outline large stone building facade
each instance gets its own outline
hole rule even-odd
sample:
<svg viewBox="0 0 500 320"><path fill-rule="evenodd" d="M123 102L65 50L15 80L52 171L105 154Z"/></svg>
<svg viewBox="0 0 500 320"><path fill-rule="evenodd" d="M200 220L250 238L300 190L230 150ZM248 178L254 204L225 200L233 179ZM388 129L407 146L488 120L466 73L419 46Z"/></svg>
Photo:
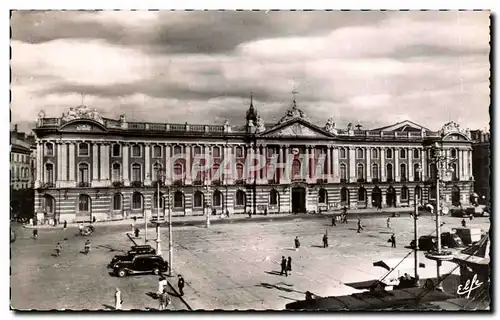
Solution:
<svg viewBox="0 0 500 320"><path fill-rule="evenodd" d="M474 188L475 192L474 199L475 203L484 204L490 203L491 197L490 178L491 180L491 156L490 133L479 130L471 131L471 137L473 141L472 148L473 148L472 155L472 159L474 164L473 169L473 174L475 178L475 183Z"/></svg>
<svg viewBox="0 0 500 320"><path fill-rule="evenodd" d="M240 214L250 211L257 214L268 213L315 212L342 208L405 207L414 205L416 193L420 203L432 202L436 196L435 165L431 157L431 147L434 142L440 142L448 165L453 171L442 176L441 199L449 206L469 203L473 185L470 132L448 122L439 132L434 132L410 121L371 130L361 130L361 126L339 129L331 118L321 127L311 123L294 101L287 113L278 123L266 125L251 102L246 115L246 125L238 127L228 124L208 125L129 122L123 114L119 119L107 119L83 106L72 109L61 117L49 118L40 112L35 131L37 136L37 164L35 207L39 223L58 221L80 221L121 219L133 216L141 217L145 216L166 215L170 209L173 215L203 215L215 208L219 213ZM158 198L156 181L162 181Z"/></svg>

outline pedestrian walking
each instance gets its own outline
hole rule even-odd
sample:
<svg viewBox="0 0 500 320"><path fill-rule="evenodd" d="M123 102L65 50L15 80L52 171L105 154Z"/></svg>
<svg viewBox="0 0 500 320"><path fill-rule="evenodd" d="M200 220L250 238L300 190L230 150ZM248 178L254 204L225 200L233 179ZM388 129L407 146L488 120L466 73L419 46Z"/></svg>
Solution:
<svg viewBox="0 0 500 320"><path fill-rule="evenodd" d="M67 222L68 221L64 220L63 227L64 230L68 229L67 228Z"/></svg>
<svg viewBox="0 0 500 320"><path fill-rule="evenodd" d="M466 226L466 222L464 218L461 223L463 225L461 226L465 228Z"/></svg>
<svg viewBox="0 0 500 320"><path fill-rule="evenodd" d="M391 248L396 248L396 238L394 232L391 236L390 240L391 244Z"/></svg>
<svg viewBox="0 0 500 320"><path fill-rule="evenodd" d="M182 276L183 275L178 275L178 287L180 296L183 296L184 294L183 287L184 289L185 282Z"/></svg>
<svg viewBox="0 0 500 320"><path fill-rule="evenodd" d="M212 211L212 215L216 215L217 213L217 212L216 208L213 208Z"/></svg>
<svg viewBox="0 0 500 320"><path fill-rule="evenodd" d="M472 221L473 221L474 217L474 215L472 214L469 215L469 220Z"/></svg>
<svg viewBox="0 0 500 320"><path fill-rule="evenodd" d="M32 234L33 232L33 238L36 239L38 238L38 229L34 228Z"/></svg>
<svg viewBox="0 0 500 320"><path fill-rule="evenodd" d="M326 232L323 237L323 248L327 248L328 246L328 237Z"/></svg>
<svg viewBox="0 0 500 320"><path fill-rule="evenodd" d="M387 219L387 228L390 229L391 227L391 220L389 216Z"/></svg>
<svg viewBox="0 0 500 320"><path fill-rule="evenodd" d="M158 284L158 289L157 293L159 297L164 290L168 284L166 278L164 276L160 276Z"/></svg>
<svg viewBox="0 0 500 320"><path fill-rule="evenodd" d="M287 271L291 273L292 269L292 258L289 256L287 260L287 268L286 266Z"/></svg>
<svg viewBox="0 0 500 320"><path fill-rule="evenodd" d="M332 226L336 226L336 217L334 214L332 217Z"/></svg>
<svg viewBox="0 0 500 320"><path fill-rule="evenodd" d="M264 215L267 215L268 214L268 210L266 206L264 209Z"/></svg>
<svg viewBox="0 0 500 320"><path fill-rule="evenodd" d="M90 252L91 248L91 244L90 240L86 240L85 243L84 249L84 253L87 254Z"/></svg>
<svg viewBox="0 0 500 320"><path fill-rule="evenodd" d="M81 223L80 222L79 228L79 232L81 235L84 229L84 225Z"/></svg>
<svg viewBox="0 0 500 320"><path fill-rule="evenodd" d="M252 212L250 209L248 213L250 219L252 216Z"/></svg>
<svg viewBox="0 0 500 320"><path fill-rule="evenodd" d="M344 213L343 216L343 223L348 224L347 213Z"/></svg>
<svg viewBox="0 0 500 320"><path fill-rule="evenodd" d="M60 256L61 250L62 252L62 247L60 243L58 242L56 246L56 255L59 256Z"/></svg>
<svg viewBox="0 0 500 320"><path fill-rule="evenodd" d="M357 233L360 233L361 230L364 230L361 223L361 219L359 218L358 217L358 221L357 225L358 225Z"/></svg>
<svg viewBox="0 0 500 320"><path fill-rule="evenodd" d="M119 288L116 288L115 295L115 310L121 310L122 308L123 301L121 296L121 292Z"/></svg>
<svg viewBox="0 0 500 320"><path fill-rule="evenodd" d="M298 237L297 235L294 241L295 249L295 251L299 251L298 250L300 246L300 242Z"/></svg>
<svg viewBox="0 0 500 320"><path fill-rule="evenodd" d="M280 275L283 275L283 272L287 278L288 275L287 268L287 261L283 255L282 257L281 266L281 270Z"/></svg>
<svg viewBox="0 0 500 320"><path fill-rule="evenodd" d="M159 310L163 310L167 309L167 308L170 303L170 299L166 288L165 286L159 296L159 300L160 304L159 306Z"/></svg>
<svg viewBox="0 0 500 320"><path fill-rule="evenodd" d="M94 223L96 222L96 218L94 215L92 221Z"/></svg>
<svg viewBox="0 0 500 320"><path fill-rule="evenodd" d="M134 232L135 234L135 238L139 238L139 236L140 230L137 228L136 227Z"/></svg>

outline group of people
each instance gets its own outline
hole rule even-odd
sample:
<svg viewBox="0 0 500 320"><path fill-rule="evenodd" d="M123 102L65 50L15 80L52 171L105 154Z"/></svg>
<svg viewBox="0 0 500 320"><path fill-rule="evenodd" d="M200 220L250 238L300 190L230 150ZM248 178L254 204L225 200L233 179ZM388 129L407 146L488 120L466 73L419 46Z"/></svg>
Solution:
<svg viewBox="0 0 500 320"><path fill-rule="evenodd" d="M282 255L281 266L281 270L280 275L286 274L284 275L287 277L288 277L288 273L292 271L292 258L289 256L287 260L284 255L283 257Z"/></svg>

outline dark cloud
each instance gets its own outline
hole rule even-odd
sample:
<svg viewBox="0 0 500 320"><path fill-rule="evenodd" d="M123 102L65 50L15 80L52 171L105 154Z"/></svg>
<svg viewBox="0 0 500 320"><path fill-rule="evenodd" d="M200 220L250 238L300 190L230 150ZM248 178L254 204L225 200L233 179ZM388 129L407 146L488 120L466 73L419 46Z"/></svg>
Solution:
<svg viewBox="0 0 500 320"><path fill-rule="evenodd" d="M250 41L280 37L313 35L328 33L336 29L356 25L377 24L387 16L388 12L328 12L324 11L310 12L248 12L226 11L158 12L158 23L152 23L151 28L125 28L126 22L121 24L103 19L74 19L80 15L97 16L106 12L79 12L71 11L59 12L55 11L45 12L23 12L15 11L12 18L12 39L30 43L41 43L59 39L101 39L113 44L137 46L149 52L160 53L210 53L229 52L239 45ZM179 23L169 23L173 19L178 19Z"/></svg>

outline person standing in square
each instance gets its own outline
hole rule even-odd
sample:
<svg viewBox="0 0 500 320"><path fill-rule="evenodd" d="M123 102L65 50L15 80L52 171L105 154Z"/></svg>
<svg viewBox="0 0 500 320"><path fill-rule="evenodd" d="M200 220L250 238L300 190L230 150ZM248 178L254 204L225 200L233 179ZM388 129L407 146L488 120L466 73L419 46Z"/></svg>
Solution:
<svg viewBox="0 0 500 320"><path fill-rule="evenodd" d="M183 290L185 283L184 279L183 279L182 275L178 275L178 287L180 296L183 296L184 294Z"/></svg>
<svg viewBox="0 0 500 320"><path fill-rule="evenodd" d="M280 275L283 275L283 272L287 278L288 275L287 268L287 261L284 256L282 256L281 267L281 271Z"/></svg>

